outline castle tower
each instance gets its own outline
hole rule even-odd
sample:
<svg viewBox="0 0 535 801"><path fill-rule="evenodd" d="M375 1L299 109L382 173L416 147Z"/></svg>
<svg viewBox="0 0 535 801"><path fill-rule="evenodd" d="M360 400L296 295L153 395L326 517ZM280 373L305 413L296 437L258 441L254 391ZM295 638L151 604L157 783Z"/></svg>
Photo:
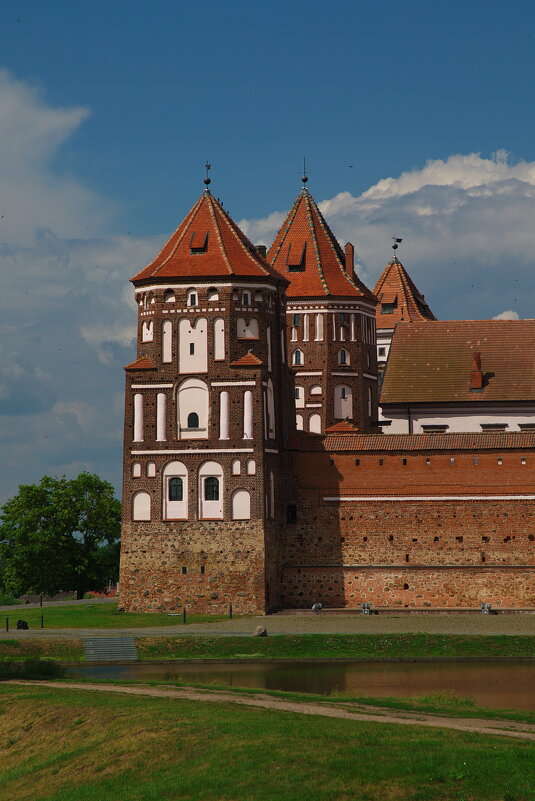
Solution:
<svg viewBox="0 0 535 801"><path fill-rule="evenodd" d="M395 257L387 264L376 284L373 291L379 302L376 315L377 337L377 355L379 372L381 380L386 364L391 342L395 327L398 322L422 322L436 320L424 297L418 290L401 262Z"/></svg>
<svg viewBox="0 0 535 801"><path fill-rule="evenodd" d="M276 513L287 483L281 465L283 441L295 427L292 411L292 384L283 349L286 281L266 262L207 188L155 259L132 279L138 310L137 359L126 367L126 396L124 441L123 528L121 563L121 605L129 611L178 610L188 606L198 612L227 612L231 602L237 613L262 613L277 604L276 567Z"/></svg>
<svg viewBox="0 0 535 801"><path fill-rule="evenodd" d="M308 190L304 186L272 244L267 257L271 265L290 282L287 292L286 324L288 361L295 375L296 428L320 434L341 420L350 419L361 432L371 432L378 417L375 324L376 298L357 277L354 270L354 247L349 242L343 252Z"/></svg>

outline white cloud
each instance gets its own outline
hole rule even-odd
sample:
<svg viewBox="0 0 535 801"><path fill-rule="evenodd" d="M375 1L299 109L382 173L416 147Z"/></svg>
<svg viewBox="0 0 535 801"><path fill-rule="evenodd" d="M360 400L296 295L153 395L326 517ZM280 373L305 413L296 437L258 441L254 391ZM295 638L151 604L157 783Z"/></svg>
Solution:
<svg viewBox="0 0 535 801"><path fill-rule="evenodd" d="M510 163L505 151L499 151L490 159L479 154L453 155L446 160L429 161L422 168L381 180L357 197L345 191L318 204L341 242L352 241L356 246L359 275L372 287L392 254L390 248L392 235L403 237L404 241L398 255L438 316L444 319L487 318L495 316L505 304L520 316L534 317L535 289L532 276L535 245L535 162ZM274 239L281 212L245 222L244 227L252 241Z"/></svg>
<svg viewBox="0 0 535 801"><path fill-rule="evenodd" d="M498 314L492 319L499 320L519 320L520 318L519 314L512 310L506 310Z"/></svg>

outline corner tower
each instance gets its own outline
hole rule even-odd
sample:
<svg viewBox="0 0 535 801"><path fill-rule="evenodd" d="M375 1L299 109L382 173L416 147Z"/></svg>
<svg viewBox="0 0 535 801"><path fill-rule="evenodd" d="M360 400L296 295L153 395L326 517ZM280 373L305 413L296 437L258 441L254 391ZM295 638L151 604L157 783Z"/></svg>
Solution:
<svg viewBox="0 0 535 801"><path fill-rule="evenodd" d="M375 430L373 422L378 418L377 393L377 373L375 329L375 297L357 277L354 270L354 247L349 242L343 252L307 188L303 187L268 252L268 262L288 281L286 322L288 362L295 375L296 428L319 434L340 420L349 419L363 432Z"/></svg>
<svg viewBox="0 0 535 801"><path fill-rule="evenodd" d="M374 293L379 301L376 318L377 334L377 353L379 372L381 380L384 372L395 327L398 322L418 322L433 321L437 319L426 302L425 298L418 290L401 262L395 256L385 267L374 288Z"/></svg>
<svg viewBox="0 0 535 801"><path fill-rule="evenodd" d="M224 612L232 604L237 613L262 613L277 604L275 514L279 495L286 483L281 466L283 442L295 425L291 415L291 376L282 359L282 334L287 281L266 262L207 188L155 259L132 279L138 310L137 359L126 367L123 504L123 533L121 559L121 605L129 611L178 610L188 606L198 612Z"/></svg>

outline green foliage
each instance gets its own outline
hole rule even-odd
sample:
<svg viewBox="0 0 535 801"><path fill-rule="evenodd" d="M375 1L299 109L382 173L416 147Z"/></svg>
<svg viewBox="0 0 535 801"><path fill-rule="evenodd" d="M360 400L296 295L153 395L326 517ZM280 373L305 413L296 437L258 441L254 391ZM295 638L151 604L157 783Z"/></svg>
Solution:
<svg viewBox="0 0 535 801"><path fill-rule="evenodd" d="M116 575L121 512L120 503L114 496L112 486L95 475L84 471L74 479L43 477L38 484L20 486L18 494L4 505L0 517L0 556L4 564L3 582L6 590L16 596L26 592L53 594L61 590L75 590L81 599L86 591L104 589L108 581Z"/></svg>
<svg viewBox="0 0 535 801"><path fill-rule="evenodd" d="M16 597L9 593L0 590L0 606L17 605L21 603Z"/></svg>

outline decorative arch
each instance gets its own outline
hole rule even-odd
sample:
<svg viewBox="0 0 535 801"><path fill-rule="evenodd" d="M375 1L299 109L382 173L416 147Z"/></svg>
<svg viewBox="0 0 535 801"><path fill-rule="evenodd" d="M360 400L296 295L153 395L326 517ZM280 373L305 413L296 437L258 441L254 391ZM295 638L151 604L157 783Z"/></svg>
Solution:
<svg viewBox="0 0 535 801"><path fill-rule="evenodd" d="M172 362L172 322L169 320L165 320L162 325L162 362L167 363Z"/></svg>
<svg viewBox="0 0 535 801"><path fill-rule="evenodd" d="M132 504L132 517L133 521L151 521L151 498L148 492L141 491L134 494Z"/></svg>
<svg viewBox="0 0 535 801"><path fill-rule="evenodd" d="M217 288L215 287L210 287L207 292L207 296L208 302L215 302L219 301L219 293Z"/></svg>
<svg viewBox="0 0 535 801"><path fill-rule="evenodd" d="M348 385L336 385L334 388L334 417L337 419L353 419L353 395L352 388Z"/></svg>
<svg viewBox="0 0 535 801"><path fill-rule="evenodd" d="M251 499L250 494L247 490L241 489L236 489L231 496L231 502L232 520L249 520L251 517Z"/></svg>
<svg viewBox="0 0 535 801"><path fill-rule="evenodd" d="M256 473L256 461L253 459L249 459L247 462L247 475L255 475Z"/></svg>
<svg viewBox="0 0 535 801"><path fill-rule="evenodd" d="M221 361L225 359L225 322L223 318L216 318L214 321L214 360Z"/></svg>
<svg viewBox="0 0 535 801"><path fill-rule="evenodd" d="M313 385L310 390L310 394L313 395L322 395L322 389L321 385Z"/></svg>
<svg viewBox="0 0 535 801"><path fill-rule="evenodd" d="M309 432L321 434L321 418L320 414L312 414L309 418Z"/></svg>
<svg viewBox="0 0 535 801"><path fill-rule="evenodd" d="M163 298L165 303L174 303L176 300L175 292L171 289L166 289L168 290L165 290Z"/></svg>
<svg viewBox="0 0 535 801"><path fill-rule="evenodd" d="M231 464L231 474L234 475L241 475L241 461L238 459L234 459Z"/></svg>
<svg viewBox="0 0 535 801"><path fill-rule="evenodd" d="M299 414L296 414L296 428L299 432L300 431L304 430L304 424L303 415Z"/></svg>
<svg viewBox="0 0 535 801"><path fill-rule="evenodd" d="M253 317L247 320L243 317L239 317L237 320L237 338L240 339L255 340L259 339L259 326L258 319Z"/></svg>
<svg viewBox="0 0 535 801"><path fill-rule="evenodd" d="M177 392L177 431L179 439L208 439L209 419L209 395L208 388L205 382L196 378L187 378L179 386ZM196 416L194 421L192 414ZM198 425L192 425L195 421Z"/></svg>
<svg viewBox="0 0 535 801"><path fill-rule="evenodd" d="M153 321L145 321L142 325L142 342L148 342L153 340Z"/></svg>
<svg viewBox="0 0 535 801"><path fill-rule="evenodd" d="M194 288L189 288L186 295L187 299L187 306L192 306L194 307L198 305L198 291Z"/></svg>
<svg viewBox="0 0 535 801"><path fill-rule="evenodd" d="M202 464L199 470L199 519L223 519L223 471L222 467L219 463L212 461L207 461Z"/></svg>
<svg viewBox="0 0 535 801"><path fill-rule="evenodd" d="M195 319L187 318L180 319L179 324L179 373L204 373L208 371L207 348L207 320L203 316Z"/></svg>
<svg viewBox="0 0 535 801"><path fill-rule="evenodd" d="M163 519L169 520L176 519L188 519L188 471L186 466L180 461L174 461L168 463L164 468L162 476Z"/></svg>
<svg viewBox="0 0 535 801"><path fill-rule="evenodd" d="M304 354L302 350L298 349L297 349L293 351L292 356L292 364L295 366L300 366L304 365Z"/></svg>

